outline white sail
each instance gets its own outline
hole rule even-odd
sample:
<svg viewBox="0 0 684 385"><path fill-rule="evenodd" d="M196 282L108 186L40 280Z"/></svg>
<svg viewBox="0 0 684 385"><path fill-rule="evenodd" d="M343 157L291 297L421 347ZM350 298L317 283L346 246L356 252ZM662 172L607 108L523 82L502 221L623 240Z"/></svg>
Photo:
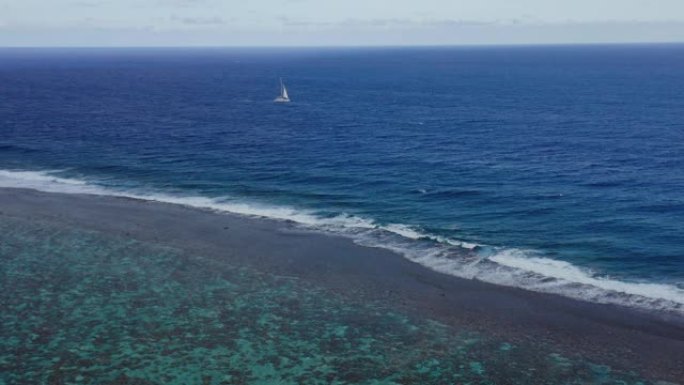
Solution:
<svg viewBox="0 0 684 385"><path fill-rule="evenodd" d="M285 103L290 102L289 96L287 92L287 90L281 78L280 80L281 90L280 94L274 101L274 102L281 103Z"/></svg>

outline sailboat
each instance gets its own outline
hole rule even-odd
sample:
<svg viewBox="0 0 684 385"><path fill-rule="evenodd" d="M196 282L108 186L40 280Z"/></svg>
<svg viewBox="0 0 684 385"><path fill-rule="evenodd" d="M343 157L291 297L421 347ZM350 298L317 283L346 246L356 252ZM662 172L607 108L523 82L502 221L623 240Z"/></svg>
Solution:
<svg viewBox="0 0 684 385"><path fill-rule="evenodd" d="M282 78L280 78L280 82L281 90L280 95L274 99L275 104L276 103L287 103L291 101L288 95L287 90L282 80Z"/></svg>

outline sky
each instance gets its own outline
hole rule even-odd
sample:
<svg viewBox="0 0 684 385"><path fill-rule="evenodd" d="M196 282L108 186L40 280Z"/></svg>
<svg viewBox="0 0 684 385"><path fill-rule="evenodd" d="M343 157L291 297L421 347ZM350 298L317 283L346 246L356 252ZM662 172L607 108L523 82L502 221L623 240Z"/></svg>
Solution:
<svg viewBox="0 0 684 385"><path fill-rule="evenodd" d="M403 45L533 44L684 42L684 0L356 0L0 0L0 46L324 46Z"/></svg>

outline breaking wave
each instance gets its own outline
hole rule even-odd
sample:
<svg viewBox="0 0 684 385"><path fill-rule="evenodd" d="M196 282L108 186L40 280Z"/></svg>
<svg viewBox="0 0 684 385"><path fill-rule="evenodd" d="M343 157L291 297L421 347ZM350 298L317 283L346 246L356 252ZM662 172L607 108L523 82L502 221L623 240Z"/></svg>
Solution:
<svg viewBox="0 0 684 385"><path fill-rule="evenodd" d="M416 227L404 224L384 224L368 218L346 214L331 216L320 215L313 211L281 206L245 202L231 197L213 198L198 196L184 196L160 192L129 190L106 187L93 181L62 177L59 170L45 171L0 170L0 187L11 188L25 188L58 193L106 195L163 202L242 215L294 222L304 228L348 236L361 245L384 248L394 251L415 262L439 272L467 279L475 279L495 284L516 287L539 292L551 293L586 301L660 311L684 315L684 290L672 284L649 282L633 282L611 278L568 262L549 258L537 251L481 245L430 233Z"/></svg>

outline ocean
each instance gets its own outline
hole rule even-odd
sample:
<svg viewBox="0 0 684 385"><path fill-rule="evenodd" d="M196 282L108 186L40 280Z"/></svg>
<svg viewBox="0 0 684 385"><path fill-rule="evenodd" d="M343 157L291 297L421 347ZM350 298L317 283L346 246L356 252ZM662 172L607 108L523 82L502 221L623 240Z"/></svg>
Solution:
<svg viewBox="0 0 684 385"><path fill-rule="evenodd" d="M684 45L598 45L593 46L241 49L0 49L0 187L26 187L45 191L131 196L235 213L293 221L305 229L349 236L360 244L391 249L416 262L451 275L591 301L684 314ZM275 105L281 76L294 102Z"/></svg>

